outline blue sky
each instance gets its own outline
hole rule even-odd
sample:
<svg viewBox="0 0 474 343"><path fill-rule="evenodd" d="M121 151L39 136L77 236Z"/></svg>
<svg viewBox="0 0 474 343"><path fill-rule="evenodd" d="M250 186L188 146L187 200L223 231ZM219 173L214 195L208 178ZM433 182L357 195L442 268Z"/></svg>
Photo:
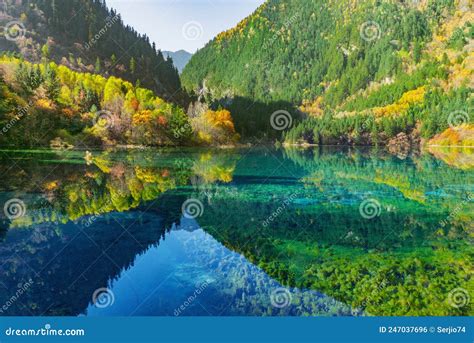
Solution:
<svg viewBox="0 0 474 343"><path fill-rule="evenodd" d="M115 9L120 13L124 23L133 26L139 33L146 33L159 49L174 51L183 49L193 53L198 49L202 47L217 34L234 26L241 20L253 12L265 0L106 0L107 5Z"/></svg>

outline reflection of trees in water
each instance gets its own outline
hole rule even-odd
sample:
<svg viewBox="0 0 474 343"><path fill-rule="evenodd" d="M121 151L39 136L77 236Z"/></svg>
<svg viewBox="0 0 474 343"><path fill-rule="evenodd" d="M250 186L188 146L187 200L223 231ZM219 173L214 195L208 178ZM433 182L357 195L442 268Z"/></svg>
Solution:
<svg viewBox="0 0 474 343"><path fill-rule="evenodd" d="M156 157L147 153L94 155L92 166L63 164L58 169L33 159L20 162L23 173L5 172L4 191L21 191L28 204L27 215L12 222L3 221L3 228L30 228L35 230L10 230L7 244L1 246L0 253L5 263L2 268L11 280L10 288L34 275L28 266L40 271L48 261L54 260L46 269L52 276L40 275L36 284L22 302L36 314L46 310L52 314L62 307L69 314L79 313L90 299L79 286L92 292L117 276L123 266L128 267L136 254L158 241L164 230L180 220L182 202L190 197L202 198L205 212L198 220L204 229L229 248L241 253L281 283L322 291L354 307L364 307L372 314L456 315L471 313L472 304L456 310L444 301L450 290L457 287L470 289L472 273L467 262L473 251L466 244L469 227L472 223L472 202L459 202L466 194L465 184L474 184L472 173L451 168L427 155L402 161L390 156L377 156L354 152L332 154L288 151L274 154L276 158L265 158L259 153L248 154L237 164L238 154L214 152L210 154L189 153L185 155L161 153ZM115 212L130 211L130 225L140 208L147 209L152 204L152 208L133 225L143 244L133 243L133 239L119 239L113 246L115 266L103 256L100 248L108 246L124 233L113 219ZM359 215L358 204L369 192L381 202L381 215L369 221ZM261 225L290 195L293 201L267 226ZM462 207L442 229L439 224L462 203ZM59 302L69 296L77 300L66 306ZM81 230L100 243L96 247ZM80 222L95 215L89 226ZM149 227L157 227L156 236L150 235ZM67 250L54 259L54 255L67 245ZM78 277L77 286L69 287L72 279ZM50 279L65 280L51 286ZM77 244L71 239L79 234ZM48 311L45 304L54 304ZM276 167L285 162L283 170ZM70 221L77 221L79 228ZM38 301L40 294L45 301Z"/></svg>
<svg viewBox="0 0 474 343"><path fill-rule="evenodd" d="M92 164L88 166L81 164L63 164L57 168L41 165L34 159L28 160L21 165L22 174L7 175L7 180L4 184L11 187L10 179L15 181L14 188L21 189L22 197L28 197L28 209L26 215L11 222L4 221L3 226L10 227L22 227L34 225L44 222L54 222L65 223L79 220L85 216L95 216L115 211L123 212L137 207L141 204L155 200L165 192L188 185L192 180L202 180L203 188L216 182L231 182L237 155L224 154L214 157L211 153L197 154L182 158L172 154L159 154L153 157L148 151L141 154L119 154L119 157L109 153L102 153L90 158Z"/></svg>
<svg viewBox="0 0 474 343"><path fill-rule="evenodd" d="M262 272L260 268L248 262L242 255L232 252L215 241L211 235L200 232L194 232L182 240L185 252L197 265L211 271L210 275L219 280L204 280L210 285L206 290L207 296L212 298L215 291L217 299L222 299L222 294L226 294L225 299L229 299L228 302L206 304L206 309L211 310L211 314L230 315L297 315L341 315L362 314L357 311L353 312L350 307L318 292L309 290L302 290L295 288L282 289L281 284ZM284 303L279 306L273 306L272 301L273 294L281 288L283 291Z"/></svg>
<svg viewBox="0 0 474 343"><path fill-rule="evenodd" d="M242 253L251 261L284 284L318 289L353 306L366 308L369 313L377 315L455 315L472 313L471 305L456 310L445 301L451 289L458 287L470 289L472 274L467 257L472 255L472 247L468 243L469 230L472 225L472 202L459 200L469 194L463 183L472 184L472 174L451 168L427 155L402 162L390 156L379 158L358 153L313 155L307 152L291 152L290 159L305 168L310 174L300 179L305 186L280 178L269 179L264 187L243 185L238 188L237 197L222 199L208 206L199 222L206 230L231 249ZM381 215L369 221L359 215L359 205L365 193L373 194L381 203ZM280 213L277 208L290 196L295 199L290 207ZM274 212L279 216L267 226L262 224ZM451 214L449 225L439 225ZM453 212L461 203L463 208ZM237 185L241 179L233 178Z"/></svg>
<svg viewBox="0 0 474 343"><path fill-rule="evenodd" d="M203 165L199 156L182 158L160 154L155 160L148 153L120 156L105 153L93 157L91 165L65 163L57 168L38 162L38 156L20 162L22 173L10 173L3 184L7 191L20 190L19 195L27 204L26 215L12 221L2 218L2 234L6 235L9 227L8 240L0 246L0 255L3 262L1 269L8 285L0 290L0 299L9 299L17 284L30 278L34 279L34 286L9 308L9 314L41 314L74 315L80 313L87 305L94 290L106 286L108 281L116 278L122 269L129 268L135 257L157 242L181 217L181 205L186 200L185 193L168 194L169 190L188 185L193 167ZM212 165L220 163L224 160L218 158L206 163L212 171L222 169ZM225 181L230 181L227 161ZM10 197L9 193L4 193L3 197ZM123 217L119 212L126 212ZM209 177L204 173L201 177Z"/></svg>
<svg viewBox="0 0 474 343"><path fill-rule="evenodd" d="M2 303L11 297L18 284L31 278L34 284L6 312L10 315L76 315L84 311L91 300L93 292L100 287L105 287L119 276L121 272L132 267L135 257L160 241L173 224L179 222L180 203L183 199L168 199L164 196L167 206L157 206L146 212L135 210L129 215L115 213L101 216L88 227L82 227L71 222L57 227L49 223L41 224L31 229L12 230L9 234L8 244L2 244L0 250L2 265L0 269L6 288L0 288L0 299Z"/></svg>
<svg viewBox="0 0 474 343"><path fill-rule="evenodd" d="M409 214L412 219L406 219L404 209L395 215L389 214L368 223L362 221L356 215L357 209L342 211L330 206L319 206L312 214L295 205L283 213L267 229L261 226L262 219L272 211L272 205L265 208L260 204L252 202L223 200L207 207L200 222L209 233L232 250L243 254L246 258L285 285L318 290L352 306L365 308L369 313L376 315L450 315L468 314L472 309L468 306L458 309L450 306L445 300L450 290L457 287L469 289L472 275L468 256L472 256L472 247L468 246L466 232L451 227L441 234L437 228L437 218L431 218L428 211ZM321 220L310 222L318 213Z"/></svg>

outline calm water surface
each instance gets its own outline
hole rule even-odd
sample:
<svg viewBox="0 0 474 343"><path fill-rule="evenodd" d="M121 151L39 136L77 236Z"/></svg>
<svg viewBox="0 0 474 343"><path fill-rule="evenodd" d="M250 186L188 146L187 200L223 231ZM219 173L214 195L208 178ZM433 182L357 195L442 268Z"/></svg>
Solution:
<svg viewBox="0 0 474 343"><path fill-rule="evenodd" d="M472 315L473 280L472 276L473 246L474 188L473 151L438 151L411 156L393 156L381 152L341 149L289 150L260 147L249 149L222 150L174 149L135 151L97 151L86 157L84 152L22 151L0 151L0 204L3 209L0 219L0 305L0 315L165 315L169 316L210 315L324 315L337 316L362 315Z"/></svg>

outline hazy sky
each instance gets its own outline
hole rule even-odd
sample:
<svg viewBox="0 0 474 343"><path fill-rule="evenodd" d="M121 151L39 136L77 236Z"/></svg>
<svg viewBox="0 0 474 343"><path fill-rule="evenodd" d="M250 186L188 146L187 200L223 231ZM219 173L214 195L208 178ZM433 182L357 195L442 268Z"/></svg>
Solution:
<svg viewBox="0 0 474 343"><path fill-rule="evenodd" d="M124 23L132 26L140 33L146 33L159 49L174 51L183 49L193 53L204 45L220 32L235 26L238 22L253 12L265 0L106 0L107 5L115 9L120 13Z"/></svg>

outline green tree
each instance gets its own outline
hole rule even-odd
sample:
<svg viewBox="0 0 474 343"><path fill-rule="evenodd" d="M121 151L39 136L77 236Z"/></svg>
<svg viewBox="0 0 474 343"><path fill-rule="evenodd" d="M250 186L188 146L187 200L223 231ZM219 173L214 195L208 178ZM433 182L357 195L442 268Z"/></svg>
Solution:
<svg viewBox="0 0 474 343"><path fill-rule="evenodd" d="M61 85L56 73L55 69L50 66L48 66L45 73L45 77L44 84L46 91L46 93L49 99L55 102L57 102L60 93L61 87Z"/></svg>
<svg viewBox="0 0 474 343"><path fill-rule="evenodd" d="M49 46L47 43L43 45L41 50L43 59L46 61L48 60L50 56L50 51Z"/></svg>
<svg viewBox="0 0 474 343"><path fill-rule="evenodd" d="M415 63L419 63L421 59L421 55L422 49L421 44L419 40L416 40L414 44L413 53L413 58L415 62Z"/></svg>
<svg viewBox="0 0 474 343"><path fill-rule="evenodd" d="M97 57L96 60L95 65L95 69L94 69L96 73L100 73L101 69L101 62L99 57Z"/></svg>
<svg viewBox="0 0 474 343"><path fill-rule="evenodd" d="M136 66L136 62L134 58L135 57L131 57L130 62L130 70L131 74L135 74Z"/></svg>

